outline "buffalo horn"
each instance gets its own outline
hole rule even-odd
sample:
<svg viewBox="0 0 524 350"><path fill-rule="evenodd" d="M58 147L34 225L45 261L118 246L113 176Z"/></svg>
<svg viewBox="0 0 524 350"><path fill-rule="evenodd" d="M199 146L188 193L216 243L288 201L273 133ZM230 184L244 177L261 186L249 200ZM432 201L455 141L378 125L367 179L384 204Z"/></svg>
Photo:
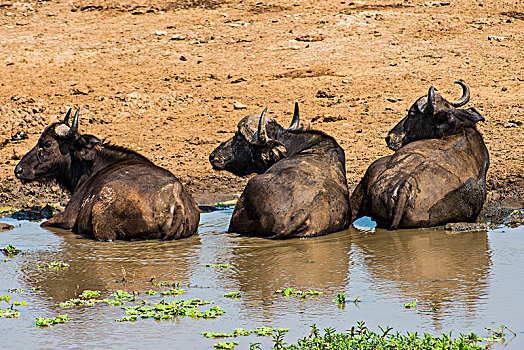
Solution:
<svg viewBox="0 0 524 350"><path fill-rule="evenodd" d="M79 112L80 108L78 108L75 113L73 119L71 126L68 133L67 132L67 136L71 136L78 131L78 122Z"/></svg>
<svg viewBox="0 0 524 350"><path fill-rule="evenodd" d="M291 124L288 129L293 130L298 129L299 125L300 127L299 112L299 107L298 102L295 102L295 107L293 117Z"/></svg>
<svg viewBox="0 0 524 350"><path fill-rule="evenodd" d="M433 115L435 110L435 88L431 85L428 92L426 105L423 108L423 113L427 115Z"/></svg>
<svg viewBox="0 0 524 350"><path fill-rule="evenodd" d="M257 139L257 143L260 144L264 144L267 142L266 125L266 120L265 115L267 110L267 106L260 116L258 127Z"/></svg>
<svg viewBox="0 0 524 350"><path fill-rule="evenodd" d="M454 107L461 107L468 103L470 98L470 90L467 84L462 80L458 80L453 83L458 84L462 87L463 91L463 95L459 100L455 101L450 101L449 103Z"/></svg>
<svg viewBox="0 0 524 350"><path fill-rule="evenodd" d="M72 109L73 108L69 108L69 110L67 112L63 121L63 125L64 124L68 125L68 120L70 116Z"/></svg>

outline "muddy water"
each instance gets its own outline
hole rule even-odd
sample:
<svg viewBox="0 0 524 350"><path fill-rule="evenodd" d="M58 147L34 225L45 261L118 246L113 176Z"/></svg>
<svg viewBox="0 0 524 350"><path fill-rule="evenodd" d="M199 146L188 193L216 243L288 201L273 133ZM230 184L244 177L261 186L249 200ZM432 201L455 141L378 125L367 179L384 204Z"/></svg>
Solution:
<svg viewBox="0 0 524 350"><path fill-rule="evenodd" d="M231 210L202 214L199 235L177 242L96 242L66 231L51 231L40 228L38 223L1 219L18 227L0 234L0 249L11 243L25 252L0 265L0 295L12 295L12 301L27 301L29 305L16 307L22 313L18 319L0 318L0 349L104 348L109 349L211 349L219 340L203 338L201 331L230 332L239 327L250 330L260 326L291 328L284 341L291 342L307 334L312 323L321 328L333 327L342 332L362 319L373 330L378 331L378 325L391 326L400 331L414 331L438 334L445 332L475 332L481 336L487 335L484 327L506 325L519 335L515 338L507 337L507 349L524 349L524 304L522 300L524 288L524 229L501 229L485 232L451 234L440 230L400 230L393 232L372 229L372 222L364 220L350 230L313 239L274 241L225 234ZM120 306L97 305L64 309L56 305L88 289L101 291L102 298L117 290L140 291L139 298L157 302L162 298L144 295L151 287L150 278L154 275L157 281L167 280L178 281L186 291L182 296L164 298L168 300L199 298L212 301L227 312L217 319L196 319L185 317L167 321L140 319L135 322L115 322L125 314ZM53 317L59 314L67 314L73 320L45 329L36 328L34 317ZM282 296L273 292L286 287L324 292L318 297L299 298ZM251 336L233 339L239 342L237 349L248 349L251 342L260 342L265 350L271 348L271 339ZM56 260L66 262L71 266L64 270L39 269L37 265ZM338 293L344 293L349 301L359 297L360 303L349 302L341 309L332 300ZM241 291L241 299L227 299L223 293ZM418 299L417 309L405 309L402 304ZM229 265L228 269L205 267L207 263ZM12 287L26 289L21 293L8 292ZM10 306L3 300L0 309Z"/></svg>

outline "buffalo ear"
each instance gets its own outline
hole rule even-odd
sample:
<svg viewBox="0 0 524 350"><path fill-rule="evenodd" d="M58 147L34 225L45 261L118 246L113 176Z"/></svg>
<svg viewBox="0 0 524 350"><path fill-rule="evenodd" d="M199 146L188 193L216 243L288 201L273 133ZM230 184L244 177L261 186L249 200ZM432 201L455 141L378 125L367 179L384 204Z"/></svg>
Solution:
<svg viewBox="0 0 524 350"><path fill-rule="evenodd" d="M474 108L469 108L463 111L466 112L467 112L467 118L473 122L474 123L476 123L480 121L485 121L485 118L481 116L479 112Z"/></svg>
<svg viewBox="0 0 524 350"><path fill-rule="evenodd" d="M275 140L269 139L266 145L261 153L261 158L265 168L268 168L275 163L287 156L287 150L285 146L281 143Z"/></svg>
<svg viewBox="0 0 524 350"><path fill-rule="evenodd" d="M97 144L101 143L101 140L100 140L94 136L90 135L79 135L76 139L74 143L74 148L78 155L83 156L87 155Z"/></svg>

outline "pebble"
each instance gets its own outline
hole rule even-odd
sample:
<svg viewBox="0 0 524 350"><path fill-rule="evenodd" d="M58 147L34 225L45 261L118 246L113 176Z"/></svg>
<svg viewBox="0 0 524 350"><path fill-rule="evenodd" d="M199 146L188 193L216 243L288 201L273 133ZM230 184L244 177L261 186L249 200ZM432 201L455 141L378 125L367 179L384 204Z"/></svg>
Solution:
<svg viewBox="0 0 524 350"><path fill-rule="evenodd" d="M234 109L247 109L247 106L240 102L236 101L234 101L233 105Z"/></svg>

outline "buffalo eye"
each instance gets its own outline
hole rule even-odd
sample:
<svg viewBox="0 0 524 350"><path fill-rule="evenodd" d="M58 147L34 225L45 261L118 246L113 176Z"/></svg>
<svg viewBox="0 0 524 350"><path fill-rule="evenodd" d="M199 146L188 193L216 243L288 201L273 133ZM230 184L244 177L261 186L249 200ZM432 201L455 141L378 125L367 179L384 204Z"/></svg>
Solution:
<svg viewBox="0 0 524 350"><path fill-rule="evenodd" d="M42 147L47 149L51 147L52 143L49 141L47 141L43 143L42 146Z"/></svg>

